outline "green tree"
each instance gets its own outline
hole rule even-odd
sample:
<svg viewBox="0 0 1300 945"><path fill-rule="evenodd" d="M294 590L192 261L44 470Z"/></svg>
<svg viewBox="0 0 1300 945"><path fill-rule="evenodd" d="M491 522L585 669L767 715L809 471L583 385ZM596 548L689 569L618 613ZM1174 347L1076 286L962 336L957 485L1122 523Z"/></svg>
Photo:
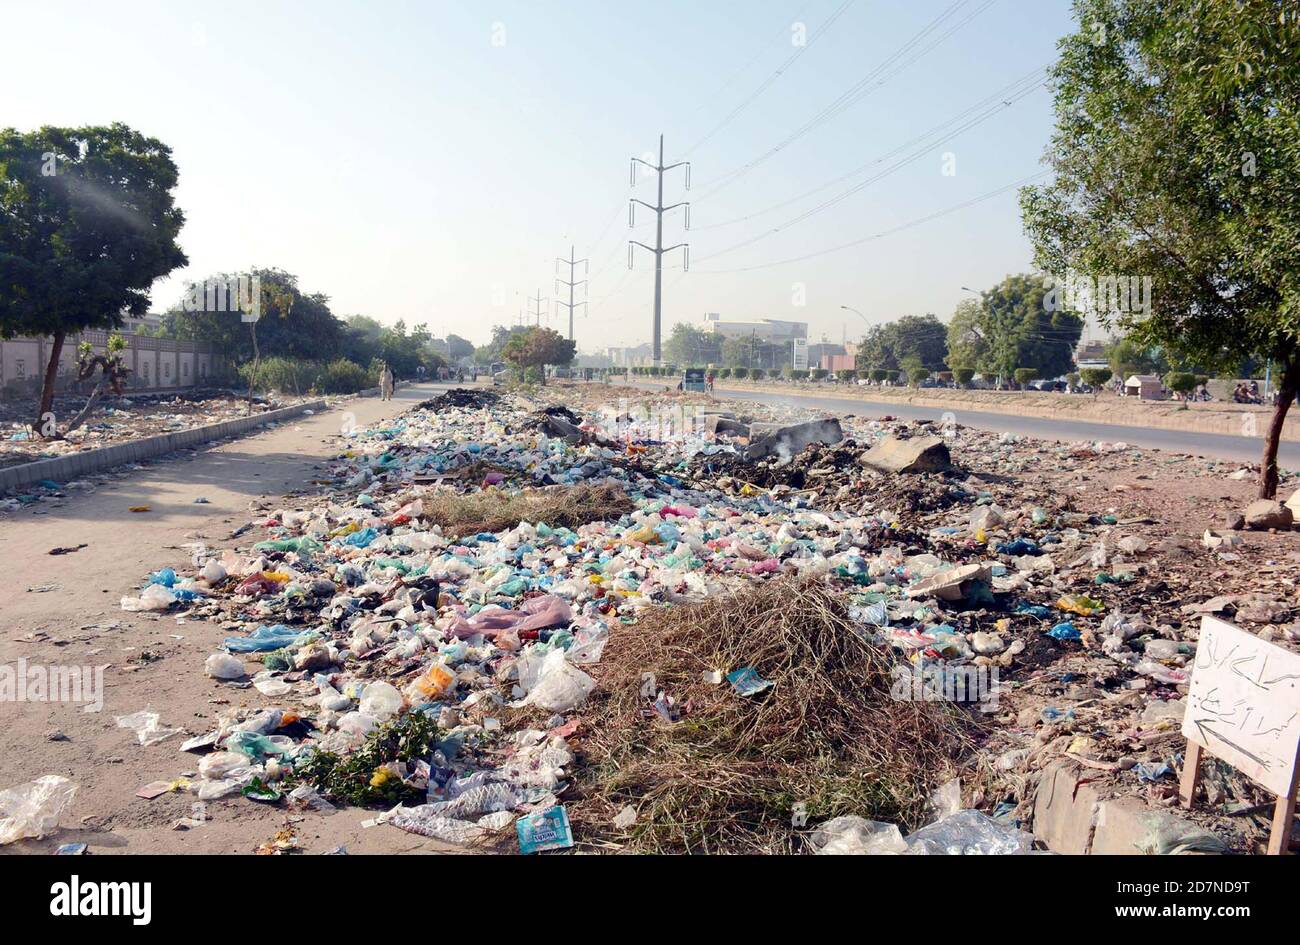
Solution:
<svg viewBox="0 0 1300 945"><path fill-rule="evenodd" d="M1034 368L1018 368L1014 371L1013 376L1017 385L1022 388L1026 387L1029 383L1038 377L1038 371Z"/></svg>
<svg viewBox="0 0 1300 945"><path fill-rule="evenodd" d="M973 379L975 372L974 368L966 367L962 367L954 369L954 377L957 383L963 387L967 387Z"/></svg>
<svg viewBox="0 0 1300 945"><path fill-rule="evenodd" d="M971 369L972 375L988 362L989 345L982 333L984 327L984 313L980 302L968 297L959 302L946 329L946 361L951 367Z"/></svg>
<svg viewBox="0 0 1300 945"><path fill-rule="evenodd" d="M923 366L932 371L942 370L945 366L945 359L947 351L945 326L933 314L905 316L894 321L870 327L859 347L855 362L863 371L874 368L901 369L905 361Z"/></svg>
<svg viewBox="0 0 1300 945"><path fill-rule="evenodd" d="M576 343L562 336L552 329L539 326L534 326L511 336L502 351L502 356L526 377L533 376L544 385L544 368L549 365L566 365L572 361L576 353Z"/></svg>
<svg viewBox="0 0 1300 945"><path fill-rule="evenodd" d="M152 282L188 262L176 240L185 218L172 199L179 173L167 146L120 123L74 128L45 127L26 134L11 128L0 130L0 337L23 335L52 337L34 427L41 435L59 436L57 425L42 422L51 408L59 362L67 336L91 328L120 328L126 316L146 314Z"/></svg>
<svg viewBox="0 0 1300 945"><path fill-rule="evenodd" d="M448 355L451 361L455 362L468 357L472 357L475 352L475 346L467 340L455 334L448 334L445 339L448 347Z"/></svg>
<svg viewBox="0 0 1300 945"><path fill-rule="evenodd" d="M980 330L988 345L984 362L978 366L983 373L1009 379L1017 367L1032 367L1038 371L1040 377L1055 378L1067 372L1074 367L1074 351L1082 334L1083 320L1078 314L1061 308L1050 308L1045 304L1047 295L1043 277L1028 274L1007 276L1001 283L982 294Z"/></svg>
<svg viewBox="0 0 1300 945"><path fill-rule="evenodd" d="M668 338L663 345L663 357L678 364L689 366L701 366L721 360L722 354L722 336L715 333L703 331L685 323L678 322L674 325Z"/></svg>
<svg viewBox="0 0 1300 945"><path fill-rule="evenodd" d="M1169 370L1168 362L1159 348L1143 345L1134 338L1126 336L1108 342L1104 349L1112 374L1117 377L1125 379L1135 374L1163 374Z"/></svg>
<svg viewBox="0 0 1300 945"><path fill-rule="evenodd" d="M280 269L262 268L242 273L216 273L197 283L191 283L181 299L170 308L166 316L169 331L177 338L208 343L236 363L251 360L257 352L269 357L315 360L333 359L344 351L344 324L330 310L327 296L318 293L306 294L299 289L297 276ZM254 284L260 291L260 316L255 323L245 323L235 305L218 303L217 307L209 309L211 295L203 289L214 285L236 286L242 279L252 292Z"/></svg>
<svg viewBox="0 0 1300 945"><path fill-rule="evenodd" d="M1047 152L1055 180L1021 192L1022 214L1040 266L1054 273L1119 274L1151 279L1147 304L1102 313L1144 344L1158 345L1208 369L1226 369L1254 355L1273 361L1279 368L1279 400L1265 438L1258 495L1273 498L1278 484L1277 449L1286 414L1300 387L1300 273L1295 264L1300 229L1300 6L1275 0L1075 0L1079 32L1063 38L1054 72L1056 129Z"/></svg>
<svg viewBox="0 0 1300 945"><path fill-rule="evenodd" d="M474 360L481 365L486 367L496 362L503 360L502 352L511 339L517 335L522 335L530 330L530 326L508 326L497 325L492 327L492 337L488 344L476 348L474 354Z"/></svg>
<svg viewBox="0 0 1300 945"><path fill-rule="evenodd" d="M1085 368L1080 371L1080 375L1084 383L1093 388L1094 394L1098 393L1101 389L1112 377L1112 371L1108 368Z"/></svg>

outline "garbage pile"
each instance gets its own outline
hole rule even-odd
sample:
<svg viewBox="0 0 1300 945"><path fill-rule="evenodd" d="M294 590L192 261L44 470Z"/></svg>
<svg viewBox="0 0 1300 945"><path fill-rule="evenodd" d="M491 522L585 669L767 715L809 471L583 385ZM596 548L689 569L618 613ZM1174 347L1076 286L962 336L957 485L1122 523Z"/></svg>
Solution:
<svg viewBox="0 0 1300 945"><path fill-rule="evenodd" d="M885 473L863 459L883 444L890 455L933 455L933 426L844 417L838 439L753 457L745 439L690 429L641 437L626 425L612 430L590 406L545 409L508 393L451 391L383 425L347 433L347 446L297 506L261 510L230 549L194 546L193 568L157 572L121 606L219 621L228 635L204 665L215 686L254 687L268 702L255 712L234 711L180 747L199 756L194 769L154 789L323 810L342 803L380 807L379 823L447 842L520 850L818 850L838 836L828 825L889 821L906 830L926 829L925 798L961 766L972 812L954 804L933 843L907 852L971 849L1025 852L1017 834L1028 810L1030 774L1055 756L1080 757L1133 790L1172 788L1179 699L1196 639L1190 615L1212 606L1283 622L1296 614L1290 602L1194 601L1157 566L1158 554L1191 555L1183 545L1147 534L1145 520L1075 508L1072 496L1029 472L1035 454L1018 440L958 428L941 432L948 459L926 474ZM1068 464L1103 454L1111 464L1131 461L1125 450L1041 447ZM978 684L969 699L950 697L956 676ZM1233 797L1251 798L1250 786L1231 785Z"/></svg>
<svg viewBox="0 0 1300 945"><path fill-rule="evenodd" d="M23 463L154 435L178 431L245 416L247 404L245 399L228 392L216 392L160 395L141 392L102 400L88 420L61 440L47 440L32 431L30 424L34 406L25 402L0 405L0 466ZM86 401L84 397L58 396L51 408L61 424L78 413ZM254 402L254 411L272 410L298 402L300 398L270 400L258 397Z"/></svg>

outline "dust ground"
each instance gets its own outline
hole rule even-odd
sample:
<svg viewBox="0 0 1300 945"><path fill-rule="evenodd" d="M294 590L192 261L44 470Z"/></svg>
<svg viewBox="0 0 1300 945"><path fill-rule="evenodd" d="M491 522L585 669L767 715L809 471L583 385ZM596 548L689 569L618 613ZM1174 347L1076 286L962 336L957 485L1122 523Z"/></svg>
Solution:
<svg viewBox="0 0 1300 945"><path fill-rule="evenodd" d="M0 847L4 853L50 852L61 843L88 842L95 853L249 853L291 824L304 852L320 854L343 844L351 852L433 852L446 847L401 831L362 828L373 811L345 810L331 815L287 814L237 799L207 803L205 825L187 830L171 829L178 818L193 816L191 797L172 793L146 802L135 791L184 763L175 738L145 748L137 744L132 732L115 726L115 717L148 708L161 712L163 724L201 734L226 703L203 675L203 661L224 634L217 625L122 611L118 602L155 569L189 563L188 541L201 541L218 548L235 544L227 536L250 519L249 504L263 499L272 504L294 490L309 489L315 466L339 450L335 437L349 412L360 426L400 413L439 389L434 384L399 389L392 402L364 399L260 433L124 473L91 491L0 516L0 663L105 666L102 712L85 712L80 705L55 702L0 702L0 789L52 773L68 777L80 786L65 828L53 838ZM56 557L49 550L84 543L88 547ZM249 688L248 706L259 705L260 694ZM152 511L132 514L128 508L144 504Z"/></svg>

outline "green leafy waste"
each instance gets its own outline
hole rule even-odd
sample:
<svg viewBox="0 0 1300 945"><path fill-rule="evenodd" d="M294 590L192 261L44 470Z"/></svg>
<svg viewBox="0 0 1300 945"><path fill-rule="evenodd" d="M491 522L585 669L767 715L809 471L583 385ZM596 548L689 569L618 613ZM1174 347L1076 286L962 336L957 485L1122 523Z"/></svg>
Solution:
<svg viewBox="0 0 1300 945"><path fill-rule="evenodd" d="M314 785L327 798L360 806L382 805L389 806L408 800L423 800L424 792L403 782L399 777L389 774L385 766L394 762L411 763L428 758L441 736L436 719L422 712L410 711L382 725L369 735L361 748L346 755L325 751L318 752L296 769L297 780Z"/></svg>

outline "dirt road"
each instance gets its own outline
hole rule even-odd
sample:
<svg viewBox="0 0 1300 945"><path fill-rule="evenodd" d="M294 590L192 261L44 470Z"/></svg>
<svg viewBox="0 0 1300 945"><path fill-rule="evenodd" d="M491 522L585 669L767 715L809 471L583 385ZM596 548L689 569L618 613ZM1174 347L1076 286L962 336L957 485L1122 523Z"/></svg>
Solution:
<svg viewBox="0 0 1300 945"><path fill-rule="evenodd" d="M267 701L255 690L220 686L204 677L202 663L226 634L215 624L120 610L119 600L155 569L189 563L188 541L227 547L229 532L249 520L248 504L260 498L273 502L288 491L309 489L314 470L340 449L337 434L347 420L362 425L395 415L438 389L435 384L399 389L393 402L365 399L249 437L128 472L88 493L0 516L0 665L92 667L104 665L102 710L86 712L80 703L0 700L0 790L46 774L64 775L81 786L63 830L52 840L22 842L0 848L0 852L48 852L58 843L87 842L92 853L141 852L249 853L291 822L304 852L321 853L344 844L349 852L434 852L445 847L389 827L362 828L372 811L350 810L328 815L290 815L238 797L212 802L196 813L193 796L180 791L144 801L135 792L145 784L196 769L198 757L177 751L184 735L142 748L131 731L117 727L114 718L148 708L162 713L161 724L197 734L210 730L219 712L238 705L262 707ZM206 819L201 826L175 831L173 823L200 812ZM84 544L82 549L53 557L49 551ZM150 512L130 513L132 506L150 506Z"/></svg>

